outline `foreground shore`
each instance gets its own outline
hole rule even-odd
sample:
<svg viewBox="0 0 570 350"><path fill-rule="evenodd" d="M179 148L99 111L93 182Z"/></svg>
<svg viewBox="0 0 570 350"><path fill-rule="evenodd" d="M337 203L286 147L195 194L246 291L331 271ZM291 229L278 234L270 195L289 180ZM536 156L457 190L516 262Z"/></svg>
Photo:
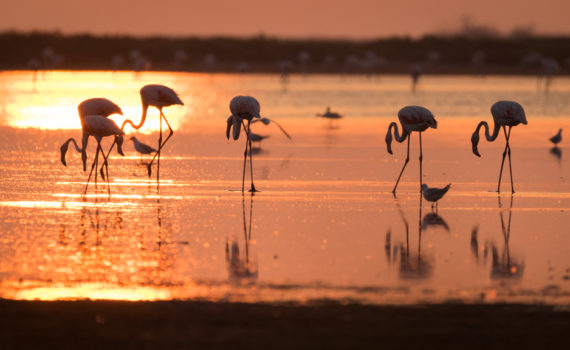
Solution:
<svg viewBox="0 0 570 350"><path fill-rule="evenodd" d="M502 349L561 348L569 341L570 309L536 305L500 304L473 305L455 304L392 306L347 305L325 302L306 305L278 304L260 304L168 301L161 302L69 301L44 302L0 300L0 341L3 349L25 348L229 348L314 349L369 348L380 345L384 348L423 348Z"/></svg>

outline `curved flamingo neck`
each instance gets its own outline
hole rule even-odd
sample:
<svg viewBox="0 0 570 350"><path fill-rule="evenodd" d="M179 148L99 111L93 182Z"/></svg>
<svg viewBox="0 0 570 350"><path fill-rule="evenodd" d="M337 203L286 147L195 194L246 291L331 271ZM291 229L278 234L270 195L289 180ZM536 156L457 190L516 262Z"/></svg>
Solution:
<svg viewBox="0 0 570 350"><path fill-rule="evenodd" d="M487 140L487 141L491 142L495 140L498 136L500 128L500 125L495 122L494 121L494 125L493 134L491 135L489 131L489 126L487 122L483 121L478 124L478 125L475 132L478 134L482 126L483 127L485 128L485 136Z"/></svg>
<svg viewBox="0 0 570 350"><path fill-rule="evenodd" d="M394 129L394 137L397 142L401 143L405 140L408 135L408 131L404 128L402 126L402 133L400 136L398 125L396 122L392 122L389 126L388 133L391 133L391 130Z"/></svg>
<svg viewBox="0 0 570 350"><path fill-rule="evenodd" d="M123 130L126 125L126 124L130 124L133 128L138 130L139 129L143 126L146 119L148 109L149 105L143 103L142 113L141 118L141 122L140 120L139 124L135 124L130 120L128 119L124 120L121 126L121 130Z"/></svg>

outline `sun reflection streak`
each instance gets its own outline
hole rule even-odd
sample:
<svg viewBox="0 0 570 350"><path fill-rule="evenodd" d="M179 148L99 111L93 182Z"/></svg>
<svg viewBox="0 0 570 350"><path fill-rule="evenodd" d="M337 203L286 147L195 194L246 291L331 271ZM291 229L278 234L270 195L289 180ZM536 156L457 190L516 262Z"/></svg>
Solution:
<svg viewBox="0 0 570 350"><path fill-rule="evenodd" d="M45 287L34 287L12 291L11 295L6 295L7 298L21 300L42 300L46 301L53 300L78 300L82 299L101 300L143 301L160 300L167 300L172 298L171 292L166 288L141 286L119 287L107 284L97 283L83 283L72 286L56 285Z"/></svg>

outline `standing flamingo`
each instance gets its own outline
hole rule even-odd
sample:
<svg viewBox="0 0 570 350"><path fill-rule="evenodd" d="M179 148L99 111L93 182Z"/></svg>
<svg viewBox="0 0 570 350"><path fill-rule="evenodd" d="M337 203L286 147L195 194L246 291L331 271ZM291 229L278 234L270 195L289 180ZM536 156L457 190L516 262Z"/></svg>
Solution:
<svg viewBox="0 0 570 350"><path fill-rule="evenodd" d="M250 167L251 187L249 192L257 192L253 180L253 167L252 162L253 154L250 153L252 148L252 140L250 134L250 124L253 118L257 118L261 119L260 112L260 104L254 97L248 96L236 96L231 100L230 105L231 116L227 120L226 136L229 140L231 130L233 126L233 139L238 140L242 125L247 136L246 143L246 147L244 153L244 160L242 182L242 194L244 191L245 176L248 152L250 155ZM246 126L244 119L248 122Z"/></svg>
<svg viewBox="0 0 570 350"><path fill-rule="evenodd" d="M140 91L142 106L142 114L140 124L135 124L130 120L125 120L120 128L123 130L126 124L130 124L135 129L140 129L144 124L149 106L154 106L160 111L160 131L158 145L158 149L148 166L148 175L151 176L151 171L152 164L158 155L157 166L157 184L159 181L160 155L163 147L173 134L173 130L167 120L162 111L162 107L167 107L173 105L185 105L174 90L163 85L153 84L143 86ZM169 134L163 142L162 137L162 121L163 119L169 129Z"/></svg>
<svg viewBox="0 0 570 350"><path fill-rule="evenodd" d="M394 136L397 142L401 143L408 138L407 149L407 155L406 159L392 192L395 194L398 184L406 166L409 162L410 140L410 135L413 131L417 131L419 133L420 153L419 159L420 169L420 190L421 192L422 178L422 164L423 156L422 149L421 132L426 130L429 127L436 129L437 127L437 123L432 113L426 108L419 106L407 106L398 111L398 116L402 129L402 133L400 136L398 126L395 122L390 123L385 139L388 153L392 154L391 144L392 142L392 128L394 128Z"/></svg>
<svg viewBox="0 0 570 350"><path fill-rule="evenodd" d="M511 151L509 143L511 128L521 123L525 125L527 124L526 116L523 108L519 103L511 101L499 101L492 105L491 111L494 121L494 128L492 136L489 132L489 127L486 121L481 121L478 125L471 138L473 152L476 156L481 157L477 148L479 140L479 131L481 127L485 126L485 136L488 142L494 141L498 136L500 128L502 127L505 135L506 141L505 149L503 153L498 182L497 192L500 192L500 185L505 158L508 152L509 162L509 166L511 182L511 190L514 194L514 187L512 175L511 155ZM506 127L508 126L508 133Z"/></svg>
<svg viewBox="0 0 570 350"><path fill-rule="evenodd" d="M65 158L69 143L73 142L77 151L82 153L82 159L85 165L86 158L85 151L87 144L87 137L92 136L97 140L97 148L94 160L91 167L91 170L85 189L86 194L91 174L98 166L98 156L100 152L104 160L104 165L107 164L107 158L101 146L101 141L103 137L110 136L115 136L121 140L118 144L119 146L122 142L122 137L124 133L114 122L114 121L102 115L86 115L81 119L84 132L82 147L79 148L74 138L68 139L61 147L61 160L64 165L66 165ZM97 171L95 171L95 183L97 183ZM108 169L107 170L107 182L109 182ZM110 189L108 183L108 190L110 195Z"/></svg>

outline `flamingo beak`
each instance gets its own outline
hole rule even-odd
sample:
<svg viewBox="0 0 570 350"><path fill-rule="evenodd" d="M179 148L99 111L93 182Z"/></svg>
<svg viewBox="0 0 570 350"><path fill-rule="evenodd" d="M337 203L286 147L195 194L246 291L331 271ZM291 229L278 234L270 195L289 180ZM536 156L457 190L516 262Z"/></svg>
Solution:
<svg viewBox="0 0 570 350"><path fill-rule="evenodd" d="M478 147L479 137L477 133L474 133L472 136L471 140L472 144L472 151L476 156L481 157L480 152L479 154Z"/></svg>
<svg viewBox="0 0 570 350"><path fill-rule="evenodd" d="M67 166L65 156L67 152L69 143L65 143L61 146L60 150L61 154L61 158L60 159L63 165L66 166Z"/></svg>
<svg viewBox="0 0 570 350"><path fill-rule="evenodd" d="M123 135L119 135L121 136L116 136L115 139L117 146L117 151L120 155L124 156L123 149L122 151L122 147L124 140Z"/></svg>
<svg viewBox="0 0 570 350"><path fill-rule="evenodd" d="M226 136L229 141L230 136L230 132L233 125L233 117L231 116L229 117L228 117L227 121Z"/></svg>

